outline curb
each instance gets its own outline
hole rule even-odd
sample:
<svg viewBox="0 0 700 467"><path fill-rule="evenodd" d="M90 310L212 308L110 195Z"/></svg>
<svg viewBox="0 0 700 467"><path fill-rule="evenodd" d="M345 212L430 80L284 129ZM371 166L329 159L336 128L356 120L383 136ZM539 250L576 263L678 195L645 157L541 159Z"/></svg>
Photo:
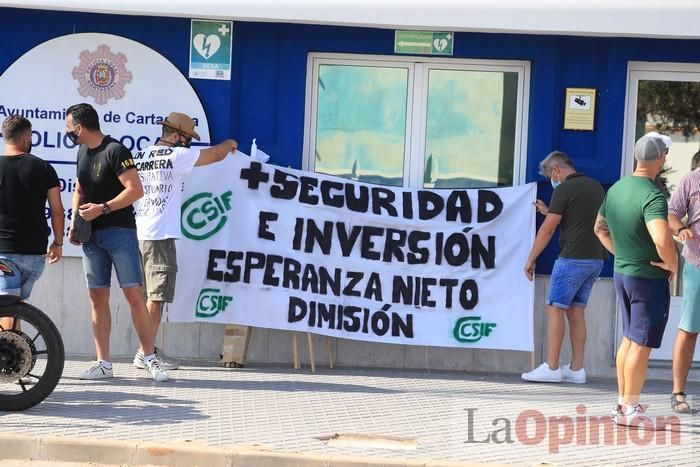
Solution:
<svg viewBox="0 0 700 467"><path fill-rule="evenodd" d="M498 467L504 464L492 464L468 462L439 461L428 459L415 459L387 458L277 452L245 446L227 448L211 447L204 445L177 443L170 444L61 437L36 437L3 433L0 437L0 450L4 458L70 462L86 462L110 464L184 466L219 467L274 467L287 466L310 467L391 467L396 466L419 467Z"/></svg>

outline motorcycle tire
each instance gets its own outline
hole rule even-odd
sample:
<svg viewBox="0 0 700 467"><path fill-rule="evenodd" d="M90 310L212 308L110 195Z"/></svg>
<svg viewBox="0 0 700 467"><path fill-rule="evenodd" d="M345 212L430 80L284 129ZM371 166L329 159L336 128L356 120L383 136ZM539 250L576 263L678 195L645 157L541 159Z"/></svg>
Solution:
<svg viewBox="0 0 700 467"><path fill-rule="evenodd" d="M30 304L22 302L17 302L12 304L0 306L0 318L13 317L23 323L28 323L38 334L31 340L36 343L41 335L46 348L37 350L32 345L32 358L36 359L37 355L46 355L46 368L35 384L20 387L18 394L0 394L0 411L22 411L37 405L49 396L55 388L61 378L65 361L65 356L63 342L58 330L50 318L43 312Z"/></svg>

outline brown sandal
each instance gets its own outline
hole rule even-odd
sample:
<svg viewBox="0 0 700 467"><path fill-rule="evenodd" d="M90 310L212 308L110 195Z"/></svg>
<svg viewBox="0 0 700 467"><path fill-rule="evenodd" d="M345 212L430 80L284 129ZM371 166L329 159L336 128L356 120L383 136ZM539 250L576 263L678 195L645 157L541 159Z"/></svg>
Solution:
<svg viewBox="0 0 700 467"><path fill-rule="evenodd" d="M682 392L672 393L671 400L671 406L672 410L676 413L683 414L688 414L693 412L687 400L680 400L679 396L687 397L685 393L681 391Z"/></svg>

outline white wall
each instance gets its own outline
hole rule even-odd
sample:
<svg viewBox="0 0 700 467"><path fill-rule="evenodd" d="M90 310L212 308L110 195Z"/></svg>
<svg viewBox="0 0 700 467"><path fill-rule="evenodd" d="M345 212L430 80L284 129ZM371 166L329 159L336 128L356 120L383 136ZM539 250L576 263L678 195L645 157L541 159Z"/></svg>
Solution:
<svg viewBox="0 0 700 467"><path fill-rule="evenodd" d="M202 0L195 2L188 0L100 0L16 0L12 1L0 1L0 7L10 7L136 15L223 19L243 21L278 22L354 26L396 29L416 29L534 34L559 34L589 36L605 36L699 38L700 34L696 19L700 9L700 3L695 0L636 0L588 0L584 2L572 0L492 0L485 2L478 0L441 0L428 4L418 0L386 0L379 2L372 0L297 0L293 3L285 0Z"/></svg>

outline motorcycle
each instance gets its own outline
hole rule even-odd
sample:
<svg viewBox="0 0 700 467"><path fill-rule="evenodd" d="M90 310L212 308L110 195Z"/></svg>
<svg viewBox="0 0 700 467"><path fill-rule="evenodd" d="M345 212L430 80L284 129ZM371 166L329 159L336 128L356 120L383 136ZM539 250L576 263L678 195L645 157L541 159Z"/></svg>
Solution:
<svg viewBox="0 0 700 467"><path fill-rule="evenodd" d="M0 295L0 318L6 318L4 327L0 323L0 411L22 411L38 404L51 394L62 375L65 359L64 347L59 331L49 317L39 309L22 301L20 297L15 295ZM7 275L8 271L0 266L0 273ZM4 262L0 261L4 267L8 267ZM9 273L16 273L10 269Z"/></svg>

